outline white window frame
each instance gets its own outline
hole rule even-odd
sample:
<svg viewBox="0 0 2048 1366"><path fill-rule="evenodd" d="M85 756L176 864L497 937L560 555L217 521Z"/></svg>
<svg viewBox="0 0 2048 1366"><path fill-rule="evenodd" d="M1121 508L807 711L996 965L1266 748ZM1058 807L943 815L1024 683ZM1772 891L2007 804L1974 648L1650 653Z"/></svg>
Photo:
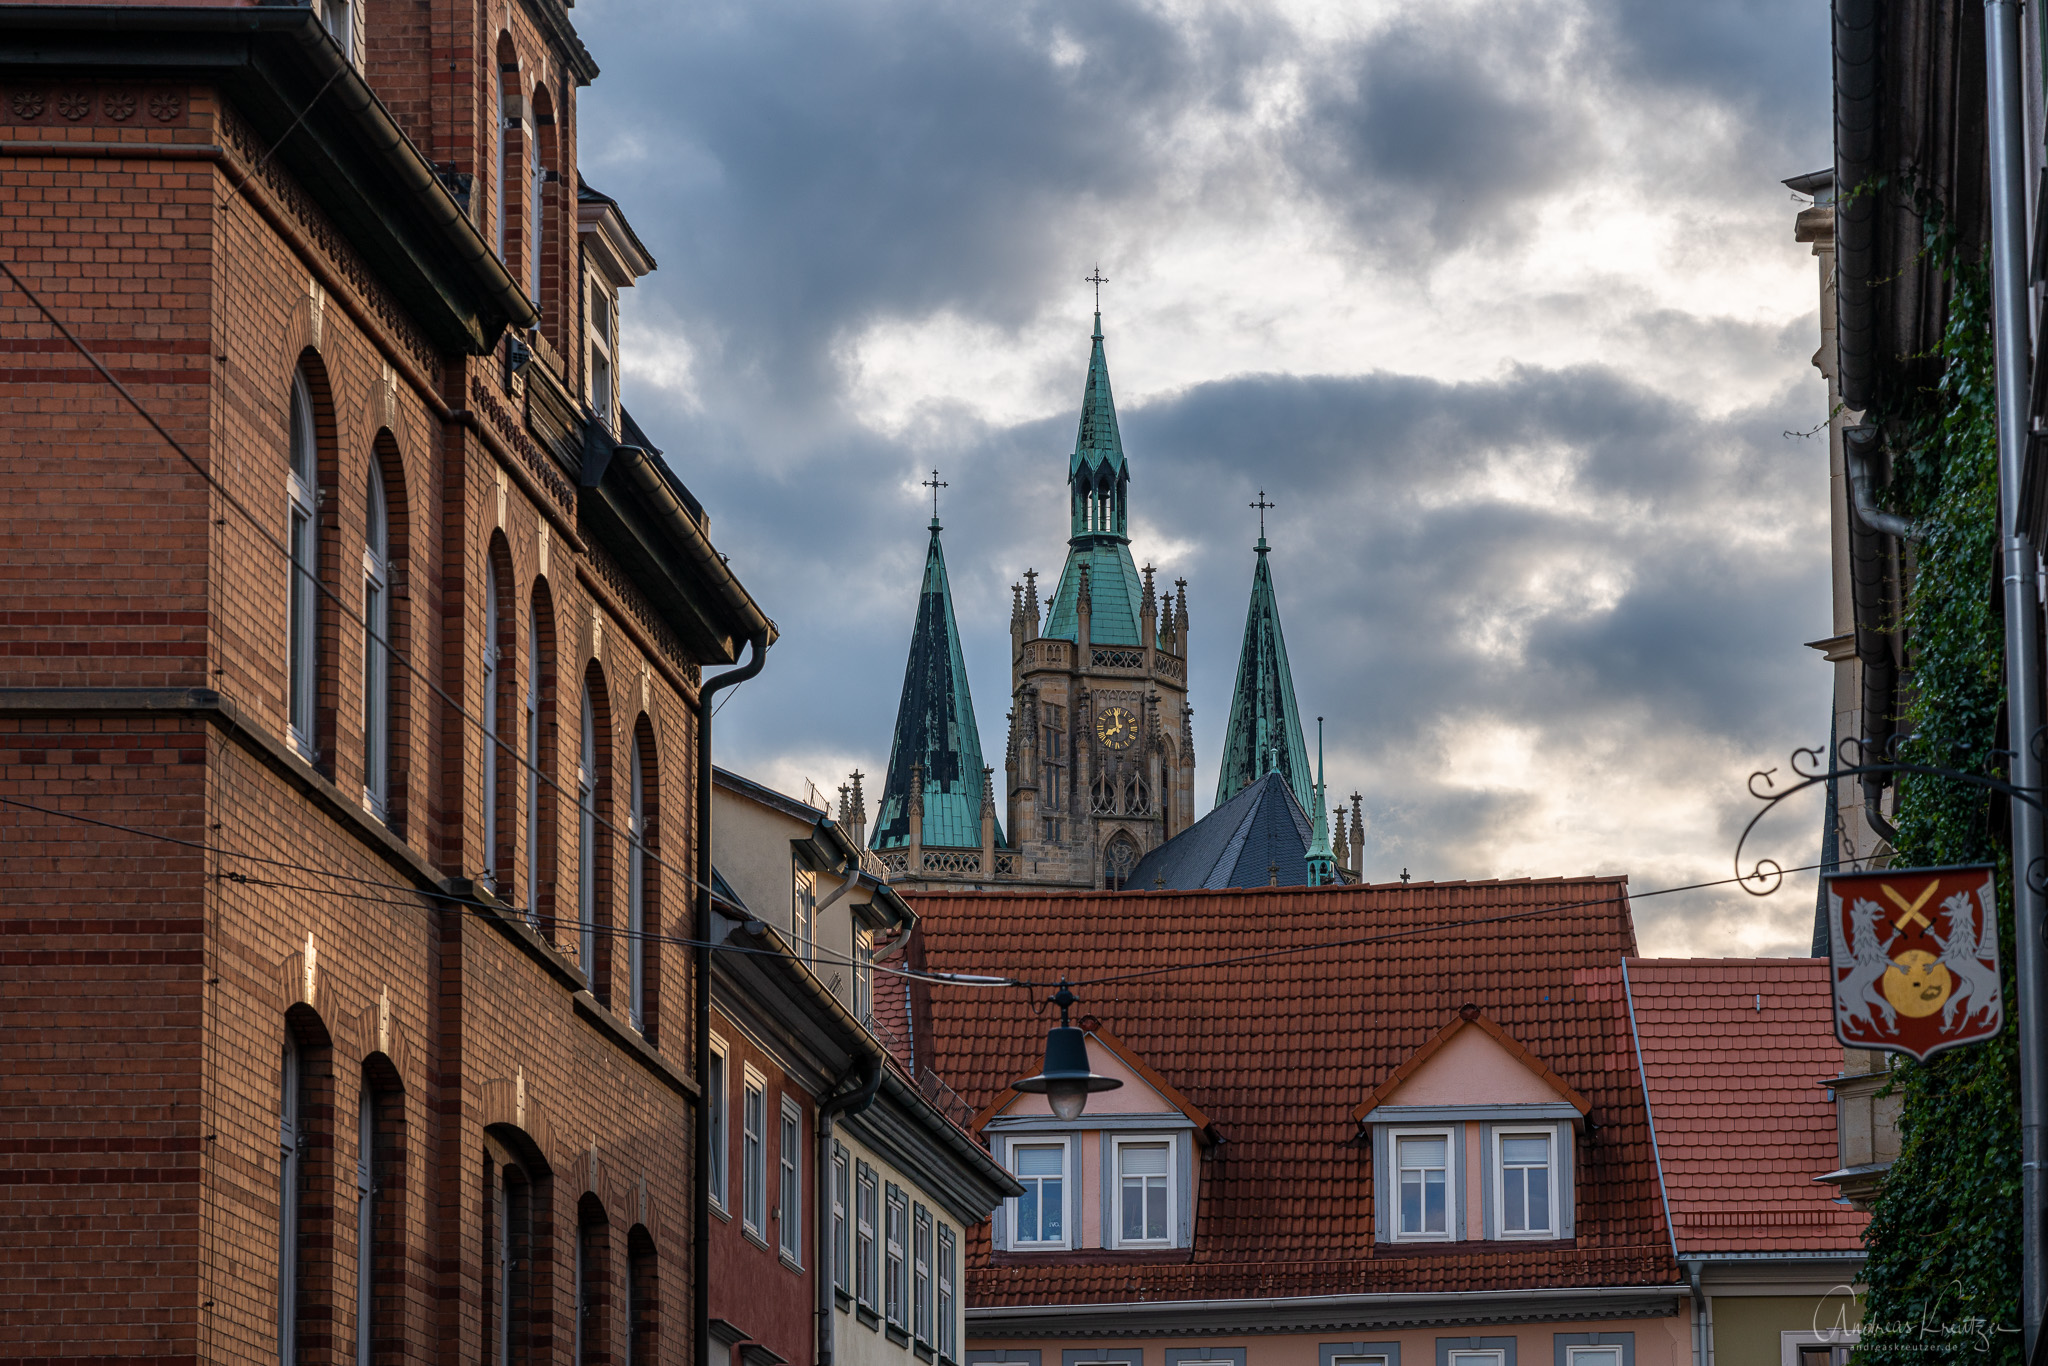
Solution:
<svg viewBox="0 0 2048 1366"><path fill-rule="evenodd" d="M910 1210L908 1198L902 1188L893 1183L885 1183L883 1206L883 1287L884 1317L887 1323L907 1334L909 1330L910 1304L908 1229Z"/></svg>
<svg viewBox="0 0 2048 1366"><path fill-rule="evenodd" d="M930 1212L921 1202L913 1205L911 1225L911 1320L914 1339L928 1347L935 1342L933 1296L935 1288L934 1268L936 1251L935 1226Z"/></svg>
<svg viewBox="0 0 2048 1366"><path fill-rule="evenodd" d="M958 1297L957 1292L958 1238L950 1225L939 1223L937 1227L937 1243L938 1255L936 1280L937 1350L942 1361L955 1361L958 1355Z"/></svg>
<svg viewBox="0 0 2048 1366"><path fill-rule="evenodd" d="M855 1169L854 1202L855 1239L854 1246L854 1295L857 1303L876 1315L880 1315L880 1241L881 1182L876 1169L864 1160L856 1160Z"/></svg>
<svg viewBox="0 0 2048 1366"><path fill-rule="evenodd" d="M793 935L798 956L806 962L814 962L816 955L817 925L817 874L800 860L792 857L792 905Z"/></svg>
<svg viewBox="0 0 2048 1366"><path fill-rule="evenodd" d="M358 65L356 58L355 7L351 0L321 0L321 19L323 28L335 41L345 59L352 65Z"/></svg>
<svg viewBox="0 0 2048 1366"><path fill-rule="evenodd" d="M497 862L499 700L498 695L501 641L497 573L487 553L485 567L484 626L481 711L482 719L481 808L483 818L481 882L495 891Z"/></svg>
<svg viewBox="0 0 2048 1366"><path fill-rule="evenodd" d="M644 838L645 832L644 786L642 770L642 754L639 736L634 734L629 751L629 786L630 790L628 836L628 940L629 1022L635 1030L645 1033L645 955L643 937L645 926Z"/></svg>
<svg viewBox="0 0 2048 1366"><path fill-rule="evenodd" d="M1607 1345L1569 1345L1564 1348L1565 1358L1564 1366L1626 1366L1627 1354L1619 1344Z"/></svg>
<svg viewBox="0 0 2048 1366"><path fill-rule="evenodd" d="M838 1296L850 1298L852 1289L852 1244L851 1240L852 1158L846 1147L835 1142L833 1146L830 1175L831 1227L831 1273L834 1287Z"/></svg>
<svg viewBox="0 0 2048 1366"><path fill-rule="evenodd" d="M616 359L615 335L616 313L609 294L602 282L593 276L589 282L589 333L592 357L589 367L590 401L594 416L609 429L612 422Z"/></svg>
<svg viewBox="0 0 2048 1366"><path fill-rule="evenodd" d="M802 1198L802 1148L804 1124L802 1106L786 1092L780 1101L778 1141L778 1244L781 1258L793 1267L801 1267L804 1220Z"/></svg>
<svg viewBox="0 0 2048 1366"><path fill-rule="evenodd" d="M388 556L389 534L388 500L381 471L372 464L366 492L365 544L363 552L364 620L363 738L364 744L363 799L365 808L380 821L387 818L391 738L390 734L389 573Z"/></svg>
<svg viewBox="0 0 2048 1366"><path fill-rule="evenodd" d="M714 1208L729 1214L729 1047L721 1037L712 1034L706 1076L707 1112L711 1155L707 1186L708 1196Z"/></svg>
<svg viewBox="0 0 2048 1366"><path fill-rule="evenodd" d="M358 1366L372 1366L374 1315L375 1198L377 1194L375 1152L375 1093L365 1081L359 1096L358 1133L358 1161L356 1165L356 1344L355 1359Z"/></svg>
<svg viewBox="0 0 2048 1366"><path fill-rule="evenodd" d="M289 574L287 589L288 681L288 737L295 750L310 763L314 761L317 694L317 619L319 534L317 476L317 426L309 387L302 369L294 372L291 385L287 482Z"/></svg>
<svg viewBox="0 0 2048 1366"><path fill-rule="evenodd" d="M581 691L581 737L578 764L579 826L579 954L586 977L595 990L597 859L597 829L595 805L598 745L593 702L587 679Z"/></svg>
<svg viewBox="0 0 2048 1366"><path fill-rule="evenodd" d="M1368 1353L1366 1354L1341 1354L1330 1357L1329 1366L1389 1366L1389 1357L1382 1353Z"/></svg>
<svg viewBox="0 0 2048 1366"><path fill-rule="evenodd" d="M1395 1129L1389 1132L1387 1141L1388 1191L1392 1202L1389 1225L1394 1242L1458 1242L1462 1232L1464 1174L1459 1163L1461 1134L1451 1127L1416 1127ZM1400 1148L1401 1139L1441 1138L1445 1145L1445 1229L1440 1232L1407 1232L1402 1227L1402 1190ZM1421 1205L1426 1223L1426 1197Z"/></svg>
<svg viewBox="0 0 2048 1366"><path fill-rule="evenodd" d="M764 1229L767 1217L765 1140L766 1118L766 1080L749 1065L744 1072L742 1115L742 1227L765 1243Z"/></svg>
<svg viewBox="0 0 2048 1366"><path fill-rule="evenodd" d="M1452 1349L1447 1355L1448 1366L1506 1366L1507 1354L1503 1349Z"/></svg>
<svg viewBox="0 0 2048 1366"><path fill-rule="evenodd" d="M1041 1138L1035 1136L1029 1139L1015 1138L1008 1140L1005 1147L1006 1167L1015 1178L1019 1152L1028 1148L1057 1147L1063 1152L1060 1207L1062 1235L1057 1241L1022 1238L1019 1220L1020 1197L1008 1198L1005 1209L1007 1241L1012 1249L1033 1251L1068 1250L1078 1245L1071 1197L1072 1183L1077 1180L1077 1148L1072 1136L1052 1136ZM1043 1185L1039 1189L1039 1205L1043 1209ZM1016 1177L1020 1181L1045 1179ZM1043 1228L1042 1211L1038 1227Z"/></svg>
<svg viewBox="0 0 2048 1366"><path fill-rule="evenodd" d="M542 306L544 217L544 188L547 172L544 166L538 120L528 120L533 126L525 130L529 162L527 231L528 283L531 299L538 312Z"/></svg>
<svg viewBox="0 0 2048 1366"><path fill-rule="evenodd" d="M1162 1248L1175 1246L1178 1214L1178 1144L1170 1134L1139 1135L1116 1135L1112 1141L1112 1178L1111 1245L1120 1248ZM1123 1235L1124 1189L1122 1158L1124 1149L1129 1146L1157 1147L1163 1145L1167 1154L1167 1169L1165 1178L1166 1232L1162 1239L1128 1238Z"/></svg>
<svg viewBox="0 0 2048 1366"><path fill-rule="evenodd" d="M1555 1240L1559 1235L1559 1171L1561 1145L1555 1126L1543 1125L1523 1128L1501 1126L1491 1128L1487 1147L1488 1175L1491 1187L1496 1238L1504 1241L1527 1240ZM1546 1170L1548 1188L1546 1206L1550 1222L1545 1228L1509 1231L1506 1224L1504 1165L1502 1158L1504 1139L1540 1137L1545 1140L1549 1155Z"/></svg>

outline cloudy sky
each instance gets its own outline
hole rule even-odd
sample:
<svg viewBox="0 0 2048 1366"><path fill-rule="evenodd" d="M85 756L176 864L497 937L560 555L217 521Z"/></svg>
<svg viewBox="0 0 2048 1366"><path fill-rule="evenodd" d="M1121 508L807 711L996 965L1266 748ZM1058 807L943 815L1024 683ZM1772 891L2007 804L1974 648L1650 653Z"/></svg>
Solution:
<svg viewBox="0 0 2048 1366"><path fill-rule="evenodd" d="M1749 772L1826 738L1828 669L1802 642L1828 636L1824 439L1787 436L1821 421L1815 267L1780 179L1829 163L1827 7L1818 0L1389 0L1336 5L1300 0L842 0L581 0L575 19L605 70L580 109L583 173L619 199L661 265L624 303L626 403L710 510L716 540L783 632L764 676L737 691L719 718L719 761L795 791L884 770L930 510L918 480L940 468L948 556L986 754L1004 751L1009 586L1028 567L1056 573L1066 537L1065 479L1088 348L1091 266L1102 265L1108 355L1132 477L1133 554L1189 581L1198 790L1206 810L1251 572L1257 490L1273 498L1274 567L1302 713L1327 716L1332 788L1364 793L1371 879L1628 873L1636 893L1728 875ZM1801 953L1812 921L1811 875L1760 901L1731 889L1642 898L1635 909L1647 953ZM1767 850L1789 865L1814 861L1820 809L1811 797L1766 830Z"/></svg>

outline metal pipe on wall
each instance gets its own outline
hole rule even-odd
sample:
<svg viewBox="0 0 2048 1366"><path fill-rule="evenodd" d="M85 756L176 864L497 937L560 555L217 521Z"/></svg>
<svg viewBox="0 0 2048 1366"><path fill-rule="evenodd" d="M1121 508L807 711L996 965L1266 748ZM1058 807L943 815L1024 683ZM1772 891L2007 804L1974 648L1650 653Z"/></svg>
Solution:
<svg viewBox="0 0 2048 1366"><path fill-rule="evenodd" d="M708 1079L711 1013L712 851L712 820L713 774L711 728L714 695L757 675L764 666L770 635L762 630L748 639L749 662L703 682L697 698L696 851L694 874L696 882L695 946L693 950L693 1065L701 1087ZM710 1366L709 1252L711 1213L710 1181L711 1163L709 1112L712 1099L706 1088L699 1091L694 1140L694 1190L692 1238L692 1319L695 1342L692 1355L697 1366Z"/></svg>
<svg viewBox="0 0 2048 1366"><path fill-rule="evenodd" d="M2019 0L1985 0L1992 272L2008 728L2012 750L2012 782L2021 789L2039 789L2041 765L2034 749L2040 717L2036 614L2038 559L2024 528L2021 497L2028 426L2030 341L2028 300L2024 130ZM2032 884L2042 842L2041 816L2029 802L2011 803L2020 1070L2023 1248L2022 1292L2025 1359L2037 1362L2048 1279L2043 1259L2043 1138L2048 1126L2048 1041L2042 1037L2048 957L2042 934L2042 895Z"/></svg>

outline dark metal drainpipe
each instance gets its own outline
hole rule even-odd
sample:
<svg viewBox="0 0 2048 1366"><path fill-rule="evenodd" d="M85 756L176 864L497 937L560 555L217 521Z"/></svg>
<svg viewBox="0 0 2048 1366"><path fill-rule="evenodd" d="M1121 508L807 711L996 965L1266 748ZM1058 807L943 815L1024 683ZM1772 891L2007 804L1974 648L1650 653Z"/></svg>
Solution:
<svg viewBox="0 0 2048 1366"><path fill-rule="evenodd" d="M754 677L764 667L769 635L763 630L748 639L749 662L701 683L697 702L696 841L696 905L693 958L693 1062L700 1085L708 1079L711 1012L712 854L712 800L713 778L711 727L714 694ZM710 1366L710 1319L709 1276L711 1215L709 1177L711 1168L709 1095L699 1090L695 1128L692 1248L694 1357L699 1366Z"/></svg>
<svg viewBox="0 0 2048 1366"><path fill-rule="evenodd" d="M2007 701L2014 785L2023 790L2039 790L2041 765L2034 748L2040 712L2036 628L2038 558L2026 532L2021 498L2028 427L2030 338L2028 306L2024 131L2019 0L1985 0L1993 314L1995 349ZM2042 895L2032 884L2042 844L2041 815L2030 802L2011 803L2021 1105L2024 1350L2028 1361L2037 1360L2048 1285L2048 1267L2044 1267L2043 1188L2044 1130L2048 1130L2048 1056L2044 1056L2044 988L2048 983L2048 948L2043 942Z"/></svg>

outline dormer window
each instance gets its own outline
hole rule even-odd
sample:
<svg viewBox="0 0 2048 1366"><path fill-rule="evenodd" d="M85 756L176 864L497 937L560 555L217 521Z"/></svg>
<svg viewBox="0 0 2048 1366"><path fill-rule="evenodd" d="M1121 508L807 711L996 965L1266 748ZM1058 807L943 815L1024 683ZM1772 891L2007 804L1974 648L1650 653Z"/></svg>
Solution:
<svg viewBox="0 0 2048 1366"><path fill-rule="evenodd" d="M1172 1143L1162 1136L1155 1139L1116 1139L1118 1246L1168 1246L1174 1221L1172 1206Z"/></svg>
<svg viewBox="0 0 2048 1366"><path fill-rule="evenodd" d="M1068 1145L1063 1141L1054 1143L1014 1144L1011 1149L1012 1170L1025 1192L1014 1201L1015 1221L1014 1243L1021 1247L1064 1247L1068 1244L1064 1214Z"/></svg>
<svg viewBox="0 0 2048 1366"><path fill-rule="evenodd" d="M1445 1132L1398 1134L1394 1138L1399 1194L1398 1238L1444 1239L1450 1236L1449 1209L1449 1180L1452 1134Z"/></svg>
<svg viewBox="0 0 2048 1366"><path fill-rule="evenodd" d="M589 325L588 330L590 347L589 378L591 410L598 421L607 427L612 424L615 354L613 306L608 292L600 282L593 280L590 285Z"/></svg>
<svg viewBox="0 0 2048 1366"><path fill-rule="evenodd" d="M1553 1133L1495 1130L1493 1164L1498 1191L1497 1205L1501 1212L1500 1235L1505 1238L1554 1237Z"/></svg>

